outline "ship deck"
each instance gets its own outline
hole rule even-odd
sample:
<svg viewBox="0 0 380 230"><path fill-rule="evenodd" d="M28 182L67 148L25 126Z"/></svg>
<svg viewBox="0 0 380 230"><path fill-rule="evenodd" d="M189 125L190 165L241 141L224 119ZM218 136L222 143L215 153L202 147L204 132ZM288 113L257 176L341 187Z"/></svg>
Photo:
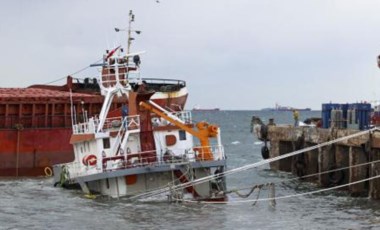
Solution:
<svg viewBox="0 0 380 230"><path fill-rule="evenodd" d="M71 179L69 184L74 184L93 181L124 176L132 175L136 175L150 173L155 173L171 171L178 170L186 170L186 167L190 167L194 169L197 168L210 168L215 167L226 166L226 159L221 159L223 160L201 161L190 162L170 163L160 164L154 165L150 165L114 170L110 170L98 173L88 175L84 176L79 176ZM53 169L54 171L54 181L60 181L60 177L62 170L61 165L55 165Z"/></svg>

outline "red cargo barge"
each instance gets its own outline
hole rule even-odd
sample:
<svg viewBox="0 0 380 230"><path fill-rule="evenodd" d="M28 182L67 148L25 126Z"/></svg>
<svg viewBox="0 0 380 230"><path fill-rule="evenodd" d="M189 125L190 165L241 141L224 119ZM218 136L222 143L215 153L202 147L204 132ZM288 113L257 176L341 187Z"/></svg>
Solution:
<svg viewBox="0 0 380 230"><path fill-rule="evenodd" d="M66 84L62 86L40 85L35 85L25 88L0 88L0 176L39 176L51 171L46 168L56 164L70 162L74 160L73 146L69 143L72 132L72 117L76 117L80 123L81 118L99 115L104 98L100 94L96 79L85 79L81 81L68 76ZM179 111L183 110L188 95L185 82L180 80L160 79L143 79L145 86L156 91L152 99L162 107L174 111ZM121 114L121 109L127 98L120 97L114 100L111 106L112 115ZM72 111L76 116L71 116ZM71 100L73 105L71 110Z"/></svg>

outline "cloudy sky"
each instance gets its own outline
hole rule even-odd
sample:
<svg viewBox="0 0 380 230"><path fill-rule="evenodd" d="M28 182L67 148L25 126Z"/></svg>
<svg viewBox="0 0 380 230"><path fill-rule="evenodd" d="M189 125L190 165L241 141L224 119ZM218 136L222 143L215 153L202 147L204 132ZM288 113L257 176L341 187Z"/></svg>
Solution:
<svg viewBox="0 0 380 230"><path fill-rule="evenodd" d="M1 0L0 5L0 45L1 87L22 87L54 81L85 67L102 57L105 50L126 42L126 33L115 33L113 27L127 27L128 11L133 10L136 17L135 28L144 32L136 38L131 51L147 50L142 57L142 74L146 77L175 78L186 80L190 94L187 109L196 105L234 110L250 110L273 106L276 102L282 105L320 109L322 103L331 101L341 103L380 100L380 72L376 64L376 58L380 51L380 0L168 0L119 0ZM94 77L95 71L84 71L74 77Z"/></svg>

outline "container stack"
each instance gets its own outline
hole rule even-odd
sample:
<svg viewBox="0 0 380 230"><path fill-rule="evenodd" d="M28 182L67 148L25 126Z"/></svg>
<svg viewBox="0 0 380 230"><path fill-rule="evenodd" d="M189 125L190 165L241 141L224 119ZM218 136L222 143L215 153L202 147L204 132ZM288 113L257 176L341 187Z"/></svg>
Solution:
<svg viewBox="0 0 380 230"><path fill-rule="evenodd" d="M332 128L332 127L341 129L348 128L348 129L363 130L368 129L370 125L371 108L371 104L367 103L357 103L347 104L328 103L326 104L322 104L322 116L323 128Z"/></svg>

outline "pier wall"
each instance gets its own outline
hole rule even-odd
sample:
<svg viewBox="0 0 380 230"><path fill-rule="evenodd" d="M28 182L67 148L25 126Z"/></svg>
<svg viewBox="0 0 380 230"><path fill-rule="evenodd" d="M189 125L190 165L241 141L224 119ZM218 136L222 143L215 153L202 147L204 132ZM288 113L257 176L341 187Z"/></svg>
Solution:
<svg viewBox="0 0 380 230"><path fill-rule="evenodd" d="M300 177L305 177L304 180L317 183L322 187L330 187L347 184L375 176L380 175L380 163L369 163L367 162L380 161L380 132L373 132L325 146L303 153L274 162L270 163L271 169L289 172ZM281 126L268 126L268 138L270 142L270 149L269 158L275 157L311 146L315 146L335 139L357 133L357 130L337 129L325 129L313 127L296 127L288 125ZM380 199L380 179L373 179L368 181L343 187L341 190L347 190L351 196L366 196L375 199ZM323 172L334 170L344 168L344 169L328 173ZM306 176L314 174L309 177Z"/></svg>

